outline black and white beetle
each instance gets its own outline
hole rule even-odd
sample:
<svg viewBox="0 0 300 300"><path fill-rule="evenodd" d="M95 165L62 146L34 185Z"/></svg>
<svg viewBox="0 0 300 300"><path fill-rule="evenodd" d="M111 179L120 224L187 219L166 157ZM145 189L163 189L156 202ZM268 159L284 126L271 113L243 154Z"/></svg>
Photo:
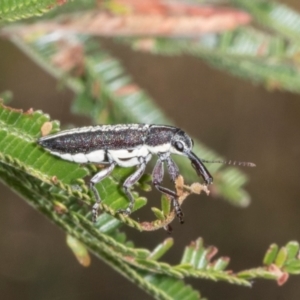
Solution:
<svg viewBox="0 0 300 300"><path fill-rule="evenodd" d="M175 192L161 185L163 178L165 161L172 181L175 183L180 171L170 155L177 154L185 156L189 158L198 175L202 177L206 185L212 184L213 179L201 160L192 152L193 140L182 130L176 127L163 125L133 124L120 124L118 125L102 125L86 127L62 131L55 134L49 135L38 139L38 143L52 154L60 157L60 158L78 163L89 163L108 164L108 167L103 169L94 176L90 181L90 186L97 200L93 206L93 222L97 219L98 210L101 199L94 185L98 183L110 174L116 165L123 167L128 167L137 166L137 170L124 181L123 188L130 202L127 208L118 212L129 215L133 209L134 203L134 199L129 189L138 181L145 171L146 165L154 153L159 157L153 170L152 177L153 185L162 193L169 195L171 198L178 218L182 223L183 215Z"/></svg>

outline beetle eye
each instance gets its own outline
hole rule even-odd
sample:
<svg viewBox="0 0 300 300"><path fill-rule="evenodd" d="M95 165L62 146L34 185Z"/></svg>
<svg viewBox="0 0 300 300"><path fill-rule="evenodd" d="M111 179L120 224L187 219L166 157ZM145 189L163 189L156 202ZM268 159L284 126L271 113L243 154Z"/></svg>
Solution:
<svg viewBox="0 0 300 300"><path fill-rule="evenodd" d="M180 142L175 142L174 146L176 150L182 152L184 148L183 144Z"/></svg>

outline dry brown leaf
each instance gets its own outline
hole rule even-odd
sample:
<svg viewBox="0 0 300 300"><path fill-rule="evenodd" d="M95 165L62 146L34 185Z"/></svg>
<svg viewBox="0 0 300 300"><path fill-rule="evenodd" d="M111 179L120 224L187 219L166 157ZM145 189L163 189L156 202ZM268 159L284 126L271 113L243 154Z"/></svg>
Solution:
<svg viewBox="0 0 300 300"><path fill-rule="evenodd" d="M140 91L140 89L137 85L133 84L130 84L123 86L116 90L115 93L118 96L124 96L135 93L139 91Z"/></svg>
<svg viewBox="0 0 300 300"><path fill-rule="evenodd" d="M79 76L83 74L84 70L84 56L83 49L82 45L78 44L75 44L65 39L61 39L57 45L59 49L58 50L54 56L52 57L52 61L54 65L67 72L72 72L74 75Z"/></svg>
<svg viewBox="0 0 300 300"><path fill-rule="evenodd" d="M114 14L101 10L88 11L80 14L70 14L60 18L59 22L49 21L26 26L16 29L22 32L41 31L49 32L57 30L63 31L101 36L154 36L177 37L196 37L203 34L227 31L248 23L251 21L251 16L245 12L230 8L223 8L211 6L194 6L187 8L186 6L177 4L176 8L160 10L164 13L153 13L153 10L149 9L151 13L145 9L141 9L141 4L135 7L134 13L124 14ZM68 52L65 56L69 56ZM68 64L64 67L68 68Z"/></svg>
<svg viewBox="0 0 300 300"><path fill-rule="evenodd" d="M186 199L189 194L193 193L200 194L201 191L204 191L208 196L209 192L208 187L199 183L194 183L190 186L184 184L184 178L180 175L179 175L175 182L175 186L176 192L178 196L178 201L180 205L181 206ZM170 211L170 212L165 218L164 220L156 220L148 222L147 221L139 223L144 231L153 231L161 228L165 228L169 233L172 230L170 226L170 223L174 220L176 216L174 208ZM166 196L169 198L169 201L172 201L169 195Z"/></svg>

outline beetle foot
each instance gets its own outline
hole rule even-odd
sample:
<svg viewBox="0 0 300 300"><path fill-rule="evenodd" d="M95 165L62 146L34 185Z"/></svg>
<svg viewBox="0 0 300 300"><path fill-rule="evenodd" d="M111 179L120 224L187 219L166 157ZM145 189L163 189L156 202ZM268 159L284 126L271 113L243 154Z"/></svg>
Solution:
<svg viewBox="0 0 300 300"><path fill-rule="evenodd" d="M131 210L129 207L125 209L121 209L117 210L118 215L119 214L122 214L126 216L129 216L131 214Z"/></svg>

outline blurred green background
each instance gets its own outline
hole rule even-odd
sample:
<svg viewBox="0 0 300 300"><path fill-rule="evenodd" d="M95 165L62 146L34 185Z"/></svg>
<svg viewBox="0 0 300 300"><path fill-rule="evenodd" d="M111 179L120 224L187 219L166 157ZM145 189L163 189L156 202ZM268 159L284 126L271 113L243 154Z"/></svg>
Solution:
<svg viewBox="0 0 300 300"><path fill-rule="evenodd" d="M176 244L165 259L172 262L178 261L185 245L200 236L204 238L205 244L218 246L220 255L232 257L229 268L236 271L261 265L261 260L268 246L274 242L282 245L291 240L300 240L300 162L300 95L283 92L270 92L261 87L214 69L198 59L186 56L178 57L162 57L133 51L105 38L102 42L114 56L119 58L137 83L149 93L163 110L176 124L228 159L256 162L257 168L244 170L251 179L246 188L252 198L251 206L244 209L234 207L222 200L204 196L192 196L184 205L185 225L174 223L172 236ZM85 299L152 299L99 260L93 259L90 268L80 266L65 243L65 235L0 183L1 206L0 215L0 299L46 300ZM11 90L14 95L11 107L40 109L50 114L52 118L60 120L63 126L71 123L75 126L87 125L87 118L72 116L69 110L73 95L67 90L61 90L56 81L36 65L7 40L0 39L0 91ZM211 300L224 299L290 299L300 299L299 277L291 277L283 287L279 287L272 281L256 281L251 289L201 280L189 280L192 285ZM135 241L136 246L152 248L168 236L164 231L139 233L131 229L126 229L130 238ZM143 220L148 215L149 205L135 214L134 218ZM300 12L300 2L290 0L285 2ZM159 198L156 192L152 196L154 203L158 203Z"/></svg>

